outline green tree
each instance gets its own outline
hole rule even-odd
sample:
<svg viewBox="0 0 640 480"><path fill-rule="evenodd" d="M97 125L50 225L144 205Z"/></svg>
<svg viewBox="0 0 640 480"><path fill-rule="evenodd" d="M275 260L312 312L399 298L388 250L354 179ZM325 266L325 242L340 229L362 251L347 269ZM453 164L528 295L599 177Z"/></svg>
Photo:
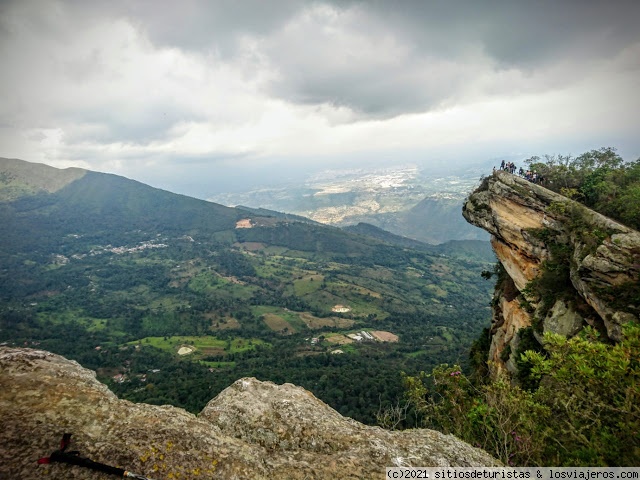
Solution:
<svg viewBox="0 0 640 480"><path fill-rule="evenodd" d="M434 369L431 375L422 374L416 377L404 376L404 382L408 399L424 418L427 426L455 435L472 444L484 449L508 465L529 465L542 463L542 456L550 434L550 428L546 426L550 418L550 411L547 406L538 402L533 394L511 385L507 379L501 378L493 382L477 387L462 373L459 366L440 365Z"/></svg>
<svg viewBox="0 0 640 480"><path fill-rule="evenodd" d="M611 146L583 153L577 157L557 155L556 156L546 155L542 158L535 156L524 161L529 164L529 168L536 171L545 178L544 186L570 197L603 214L620 221L633 228L640 229L640 160L625 162Z"/></svg>
<svg viewBox="0 0 640 480"><path fill-rule="evenodd" d="M566 465L638 465L640 460L640 328L636 323L623 326L624 337L622 341L614 345L600 342L596 330L587 327L582 335L570 339L549 333L545 334L544 343L546 354L530 351L524 352L524 358L532 364L531 374L543 380L536 394L537 398L551 409L556 432L555 437L562 447L558 454Z"/></svg>

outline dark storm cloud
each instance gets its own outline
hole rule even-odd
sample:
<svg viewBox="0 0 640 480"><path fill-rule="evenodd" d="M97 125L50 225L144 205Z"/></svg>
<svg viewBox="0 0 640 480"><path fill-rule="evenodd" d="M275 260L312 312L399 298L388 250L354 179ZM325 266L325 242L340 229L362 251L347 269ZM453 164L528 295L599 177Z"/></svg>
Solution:
<svg viewBox="0 0 640 480"><path fill-rule="evenodd" d="M439 51L444 55L455 55L469 45L480 45L489 57L508 65L516 65L542 63L570 53L596 57L614 53L627 44L639 39L637 24L640 13L640 2L633 0L614 0L607 2L589 0L499 1L494 0L478 1L417 1L395 3L380 1L359 4L423 51Z"/></svg>
<svg viewBox="0 0 640 480"><path fill-rule="evenodd" d="M89 22L98 18L126 18L157 47L172 47L220 58L227 62L243 63L250 76L266 66L273 72L273 78L263 86L264 92L290 102L309 105L327 104L351 109L356 118L387 118L406 113L418 113L468 100L475 95L538 91L561 86L575 80L569 76L550 78L543 71L557 64L576 64L576 70L588 62L614 56L630 43L639 41L637 21L640 16L640 2L634 0L602 1L575 0L553 1L479 1L475 0L441 1L407 0L396 2L378 0L364 1L319 1L286 0L267 2L259 0L187 0L180 2L145 0L134 2L118 0L110 3L73 1L52 9L53 16L65 16L65 9L73 9L76 21ZM84 65L70 65L79 77L100 69L100 63L89 57ZM45 30L56 23L40 19ZM70 35L68 28L59 35ZM253 42L249 52L246 41Z"/></svg>
<svg viewBox="0 0 640 480"><path fill-rule="evenodd" d="M219 165L226 160L244 165L252 161L317 154L344 161L386 148L395 159L399 151L443 145L474 149L481 138L504 145L537 135L589 137L604 128L635 139L640 71L640 1L515 1L473 0L421 1L185 0L180 2L156 0L94 2L83 0L0 0L0 60L2 64L0 115L0 142L16 156L34 153L42 157L91 161L115 172L138 160L141 173L157 158L167 158L156 167L170 173L192 158L199 165ZM310 162L327 162L315 156Z"/></svg>
<svg viewBox="0 0 640 480"><path fill-rule="evenodd" d="M578 0L552 1L439 1L405 0L401 2L377 1L342 1L324 2L293 0L273 2L188 0L182 3L148 1L114 3L109 8L132 19L156 45L214 53L228 60L246 55L242 43L247 37L255 41L253 54L261 56L261 68L265 62L277 74L265 91L288 101L304 104L328 104L352 109L358 117L388 118L399 114L420 112L456 103L469 96L479 78L485 78L484 90L498 94L539 90L572 82L572 78L538 78L542 70L558 63L577 64L614 56L630 43L639 41L637 21L640 16L640 1L624 0L606 2ZM504 76L505 71L512 77L506 84L491 85L490 75Z"/></svg>
<svg viewBox="0 0 640 480"><path fill-rule="evenodd" d="M312 21L299 20L300 32L291 25L282 33L275 32L266 42L269 57L280 73L279 79L272 84L272 92L291 101L311 104L324 102L348 107L365 116L390 117L402 113L420 112L458 102L475 89L479 78L511 76L510 80L503 84L487 80L480 94L490 92L505 94L559 87L575 81L589 62L605 60L640 39L637 21L640 16L640 1L603 2L568 1L556 2L451 2L380 2L359 2L344 9L337 7L337 16L317 14ZM576 65L574 74L551 79L544 70L559 65Z"/></svg>
<svg viewBox="0 0 640 480"><path fill-rule="evenodd" d="M304 7L305 2L298 0L280 0L273 2L258 0L222 0L218 1L200 0L184 0L179 2L147 0L133 2L124 1L112 6L116 11L130 16L141 26L149 37L156 45L182 48L187 50L214 51L226 56L236 53L236 44L239 37L246 34L263 36L283 26L295 12Z"/></svg>
<svg viewBox="0 0 640 480"><path fill-rule="evenodd" d="M636 0L566 0L520 1L476 0L440 1L408 0L393 2L384 0L360 1L326 1L281 0L277 2L224 0L214 2L205 0L187 0L180 2L144 1L116 3L112 8L129 15L145 28L151 39L161 45L176 46L187 49L206 49L227 44L244 34L265 38L282 28L303 11L328 4L339 14L355 9L367 21L354 21L351 26L375 37L387 31L423 52L456 56L470 45L481 45L489 56L507 64L520 64L548 60L569 52L598 56L613 53L630 41L638 40L638 20L640 16L640 3Z"/></svg>

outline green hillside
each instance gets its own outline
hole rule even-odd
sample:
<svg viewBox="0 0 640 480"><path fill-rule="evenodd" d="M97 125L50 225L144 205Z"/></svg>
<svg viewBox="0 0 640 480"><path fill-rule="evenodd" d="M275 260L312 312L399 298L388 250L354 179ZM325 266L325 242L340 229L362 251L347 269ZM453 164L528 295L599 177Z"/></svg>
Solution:
<svg viewBox="0 0 640 480"><path fill-rule="evenodd" d="M430 243L439 243L448 238L453 238L471 240L488 240L486 233L476 227L468 224L461 215L462 201L458 199L436 199L427 197L412 208L395 219L397 229L404 235L422 241Z"/></svg>
<svg viewBox="0 0 640 480"><path fill-rule="evenodd" d="M0 202L0 220L6 227L8 237L3 240L3 250L28 252L36 248L47 247L47 253L60 253L56 250L65 245L62 239L70 234L83 239L76 243L90 244L94 241L117 243L131 240L132 231L140 231L142 238L151 233L169 234L208 235L217 232L233 229L242 212L230 208L153 188L135 181L112 175L87 171L83 176L53 193L39 191L29 195L24 195L12 201Z"/></svg>
<svg viewBox="0 0 640 480"><path fill-rule="evenodd" d="M434 245L394 234L373 225L362 222L352 226L342 227L345 231L378 239L395 246L414 249L431 253L449 256L460 259L473 260L481 262L495 262L495 255L488 241L476 240L451 240L441 244Z"/></svg>
<svg viewBox="0 0 640 480"><path fill-rule="evenodd" d="M86 171L78 168L58 169L42 164L36 164L16 159L0 158L0 201L10 201L21 197L43 192L52 193L85 175Z"/></svg>
<svg viewBox="0 0 640 480"><path fill-rule="evenodd" d="M268 209L262 208L257 208L249 207L241 205L237 205L236 209L248 212L249 214L261 216L271 217L275 217L282 220L293 221L297 221L305 223L310 223L314 224L319 225L320 223L299 215L284 213Z"/></svg>
<svg viewBox="0 0 640 480"><path fill-rule="evenodd" d="M363 222L357 223L359 224L343 227L342 227L345 231L356 234L363 235L375 238L396 246L426 251L435 252L435 246L430 244L397 235L370 224Z"/></svg>
<svg viewBox="0 0 640 480"><path fill-rule="evenodd" d="M352 234L339 229L231 208L163 191L114 175L89 172L52 193L38 191L0 202L0 221L4 229L0 245L0 342L44 348L66 355L99 372L99 377L124 398L153 403L172 403L198 412L211 397L243 375L279 382L292 382L307 388L344 414L372 424L380 404L393 403L402 393L400 371L417 372L443 362L463 361L473 339L489 321L490 285L479 276L489 262L445 254L440 246L438 252L402 247L368 236ZM375 340L375 330L397 335L397 342Z"/></svg>

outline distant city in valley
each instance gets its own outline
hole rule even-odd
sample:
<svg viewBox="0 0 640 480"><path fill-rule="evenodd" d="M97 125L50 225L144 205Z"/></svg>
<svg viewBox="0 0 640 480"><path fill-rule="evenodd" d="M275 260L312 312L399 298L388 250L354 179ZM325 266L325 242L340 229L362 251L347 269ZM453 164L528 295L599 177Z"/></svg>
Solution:
<svg viewBox="0 0 640 480"><path fill-rule="evenodd" d="M414 164L383 168L331 169L309 175L305 180L275 187L265 187L239 192L227 192L212 194L208 200L230 206L245 206L255 208L264 208L304 216L321 223L337 226L346 226L364 222L383 228L393 233L429 243L440 243L450 240L488 239L484 232L464 222L459 213L464 199L479 182L481 175L491 170L488 163L485 167L463 169L454 175L427 173Z"/></svg>

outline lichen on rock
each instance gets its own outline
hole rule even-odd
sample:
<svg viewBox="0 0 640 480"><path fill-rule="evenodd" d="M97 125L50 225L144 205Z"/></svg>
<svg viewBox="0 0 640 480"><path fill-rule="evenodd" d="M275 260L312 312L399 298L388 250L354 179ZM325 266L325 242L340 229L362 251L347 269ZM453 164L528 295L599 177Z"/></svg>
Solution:
<svg viewBox="0 0 640 480"><path fill-rule="evenodd" d="M492 457L452 436L424 429L394 432L364 425L342 416L302 388L289 384L279 385L250 378L240 379L213 399L198 416L172 406L155 406L120 400L104 385L96 380L95 373L72 361L45 351L0 347L0 409L3 427L0 436L0 478L19 478L23 480L51 478L106 479L108 475L65 464L38 465L35 461L57 449L62 434L72 432L73 448L92 460L127 469L157 479L267 479L382 478L386 466L463 466L500 465Z"/></svg>

